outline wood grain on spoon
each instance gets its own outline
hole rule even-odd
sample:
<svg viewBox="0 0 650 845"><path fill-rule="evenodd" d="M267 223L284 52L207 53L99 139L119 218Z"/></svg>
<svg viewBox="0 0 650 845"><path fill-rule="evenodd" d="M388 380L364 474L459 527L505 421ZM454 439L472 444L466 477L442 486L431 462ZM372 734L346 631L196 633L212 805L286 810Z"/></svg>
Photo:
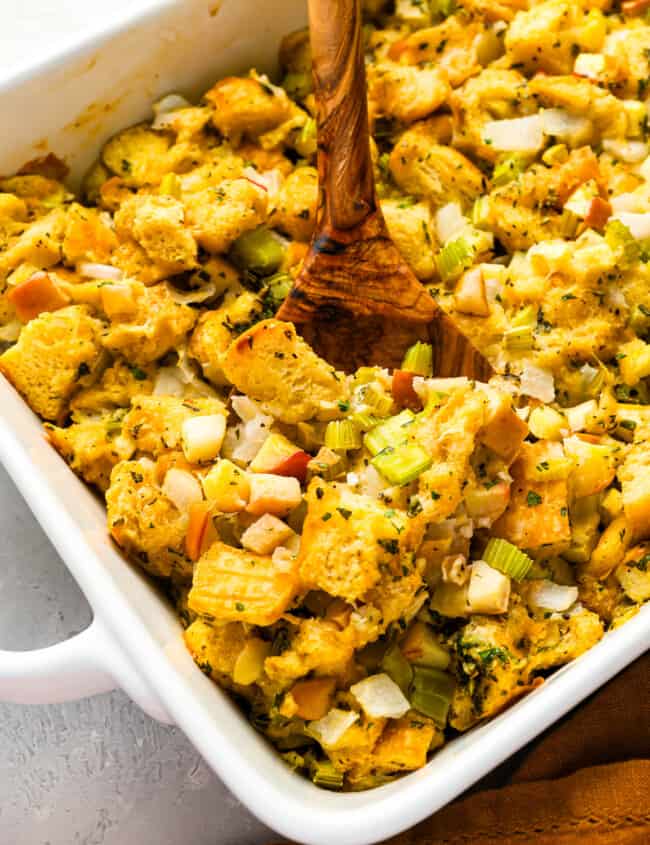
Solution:
<svg viewBox="0 0 650 845"><path fill-rule="evenodd" d="M492 373L492 367L443 312L412 272L390 238L375 189L370 148L366 84L362 39L360 0L309 0L309 7L314 83L317 106L320 199L314 238L295 285L277 316L295 323L317 352L335 366L351 372L361 365L399 367L406 349L417 340L429 340L434 348L434 374L441 376L465 375L485 381Z"/></svg>

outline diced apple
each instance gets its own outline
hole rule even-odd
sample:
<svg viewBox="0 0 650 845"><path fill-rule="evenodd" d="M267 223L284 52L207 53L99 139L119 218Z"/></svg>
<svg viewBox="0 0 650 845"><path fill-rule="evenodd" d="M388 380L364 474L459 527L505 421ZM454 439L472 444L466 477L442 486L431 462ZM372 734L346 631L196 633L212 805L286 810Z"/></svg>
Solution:
<svg viewBox="0 0 650 845"><path fill-rule="evenodd" d="M201 485L193 474L187 471L173 467L166 472L162 487L162 491L174 504L181 511L189 511L190 506L195 503L202 501L203 495Z"/></svg>
<svg viewBox="0 0 650 845"><path fill-rule="evenodd" d="M611 203L600 197L594 197L589 203L584 220L585 224L589 227L598 230L602 230L611 216L613 212Z"/></svg>
<svg viewBox="0 0 650 845"><path fill-rule="evenodd" d="M226 431L226 417L220 413L210 415L191 417L185 420L182 425L182 442L183 452L187 460L193 463L199 463L213 460L218 456Z"/></svg>
<svg viewBox="0 0 650 845"><path fill-rule="evenodd" d="M127 319L134 315L137 311L138 305L134 296L133 287L129 284L125 283L105 284L101 289L101 298L102 308L109 319L114 320L122 320Z"/></svg>
<svg viewBox="0 0 650 845"><path fill-rule="evenodd" d="M247 512L257 515L268 513L281 517L286 515L302 501L302 496L299 481L294 478L262 473L250 474L250 497Z"/></svg>
<svg viewBox="0 0 650 845"><path fill-rule="evenodd" d="M336 685L335 678L315 678L310 680L300 681L294 685L289 694L293 700L294 706L294 715L308 721L318 720L324 717L330 708Z"/></svg>
<svg viewBox="0 0 650 845"><path fill-rule="evenodd" d="M407 408L414 410L421 410L422 406L422 401L416 392L413 386L413 380L416 374L403 370L394 370L392 380L392 394L395 401L400 407Z"/></svg>
<svg viewBox="0 0 650 845"><path fill-rule="evenodd" d="M476 561L472 566L468 592L468 603L472 613L499 614L507 612L509 602L511 585L509 577L482 561Z"/></svg>
<svg viewBox="0 0 650 845"><path fill-rule="evenodd" d="M443 647L431 628L423 622L415 622L411 627L405 637L400 643L400 650L408 661L416 665L427 666L444 670L449 665L450 656L447 650Z"/></svg>
<svg viewBox="0 0 650 845"><path fill-rule="evenodd" d="M233 681L237 684L246 686L255 683L261 676L264 670L264 661L269 656L271 649L271 643L259 638L251 638L246 644L236 659L233 671Z"/></svg>
<svg viewBox="0 0 650 845"><path fill-rule="evenodd" d="M537 406L531 412L528 421L528 426L531 433L538 439L551 440L560 440L569 431L569 425L567 420L562 413L548 406Z"/></svg>
<svg viewBox="0 0 650 845"><path fill-rule="evenodd" d="M222 459L212 468L203 479L203 487L206 498L213 503L215 510L225 513L236 513L245 510L248 503L250 492L250 485L247 473L228 460Z"/></svg>
<svg viewBox="0 0 650 845"><path fill-rule="evenodd" d="M459 280L456 286L454 296L454 306L456 311L465 314L483 317L488 317L490 314L482 268L479 266L466 271Z"/></svg>
<svg viewBox="0 0 650 845"><path fill-rule="evenodd" d="M270 473L280 475L297 477L301 482L305 480L307 465L312 458L283 435L279 433L270 433L266 439L255 457L249 466L249 471L256 473Z"/></svg>
<svg viewBox="0 0 650 845"><path fill-rule="evenodd" d="M187 556L195 563L201 555L217 537L211 517L212 506L210 502L202 501L190 504L188 526L185 543Z"/></svg>
<svg viewBox="0 0 650 845"><path fill-rule="evenodd" d="M70 299L59 287L48 273L40 271L31 276L11 289L8 295L8 299L14 307L18 318L23 322L28 322L36 317L41 313L55 311L70 303Z"/></svg>
<svg viewBox="0 0 650 845"><path fill-rule="evenodd" d="M266 513L257 520L245 530L241 538L241 543L243 547L259 554L271 554L278 546L283 545L294 533L288 525L273 515Z"/></svg>
<svg viewBox="0 0 650 845"><path fill-rule="evenodd" d="M511 463L517 455L528 433L528 426L517 414L508 395L494 390L486 390L488 401L485 424L479 435L479 440L505 461Z"/></svg>

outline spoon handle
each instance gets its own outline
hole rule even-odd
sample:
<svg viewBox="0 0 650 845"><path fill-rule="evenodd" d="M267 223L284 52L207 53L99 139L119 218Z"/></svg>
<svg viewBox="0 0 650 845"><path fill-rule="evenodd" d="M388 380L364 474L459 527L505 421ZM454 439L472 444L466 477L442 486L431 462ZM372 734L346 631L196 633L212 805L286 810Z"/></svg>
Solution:
<svg viewBox="0 0 650 845"><path fill-rule="evenodd" d="M324 195L321 199L319 229L347 230L356 227L376 209L374 182L369 140L369 130L365 70L362 39L362 17L360 0L309 0L309 9L313 70L318 122L318 165L320 185Z"/></svg>

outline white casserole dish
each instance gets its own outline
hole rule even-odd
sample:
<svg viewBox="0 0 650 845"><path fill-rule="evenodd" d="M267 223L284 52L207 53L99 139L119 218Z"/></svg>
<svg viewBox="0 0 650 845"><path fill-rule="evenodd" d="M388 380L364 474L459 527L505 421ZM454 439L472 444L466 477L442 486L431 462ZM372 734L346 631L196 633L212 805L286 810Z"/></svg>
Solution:
<svg viewBox="0 0 650 845"><path fill-rule="evenodd" d="M646 650L650 642L650 606L571 665L562 668L543 686L487 725L475 729L444 747L425 768L394 783L365 793L339 794L322 791L291 772L240 714L228 698L198 670L184 647L176 615L141 573L125 562L108 539L103 506L71 472L45 440L40 423L7 382L0 379L0 458L87 596L95 615L90 628L65 643L26 653L0 652L0 700L41 703L70 700L122 686L145 711L159 720L177 723L234 793L263 821L289 838L313 845L367 845L407 828L443 806L556 720ZM9 173L28 160L52 151L67 159L77 180L107 137L117 130L149 115L150 102L170 90L196 96L221 75L253 67L272 72L279 37L304 23L306 4L300 0L224 0L219 10L215 0L149 0L121 21L12 78L0 80L0 172Z"/></svg>

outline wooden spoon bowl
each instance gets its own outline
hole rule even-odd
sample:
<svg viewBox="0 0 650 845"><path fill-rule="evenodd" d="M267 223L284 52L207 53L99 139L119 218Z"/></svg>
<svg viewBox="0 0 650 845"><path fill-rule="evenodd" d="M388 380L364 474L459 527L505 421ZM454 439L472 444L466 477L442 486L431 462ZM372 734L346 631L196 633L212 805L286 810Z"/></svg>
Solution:
<svg viewBox="0 0 650 845"><path fill-rule="evenodd" d="M309 0L314 87L317 109L318 137L318 163L320 194L315 235L293 288L278 313L279 318L293 322L316 351L336 367L350 372L365 364L399 368L406 349L418 339L432 343L434 373L441 377L462 375L485 381L493 374L492 367L430 296L391 241L376 193L370 146L365 67L363 54L360 0Z"/></svg>

